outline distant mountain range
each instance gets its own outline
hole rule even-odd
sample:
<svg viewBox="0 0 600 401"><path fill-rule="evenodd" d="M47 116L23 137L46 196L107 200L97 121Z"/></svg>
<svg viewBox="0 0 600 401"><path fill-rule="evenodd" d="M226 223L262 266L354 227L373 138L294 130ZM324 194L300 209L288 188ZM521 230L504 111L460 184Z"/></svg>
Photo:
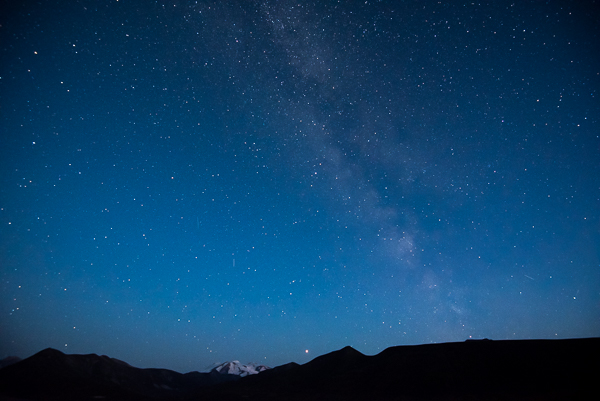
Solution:
<svg viewBox="0 0 600 401"><path fill-rule="evenodd" d="M192 372L184 374L164 369L140 369L108 356L88 355L68 355L53 349L46 349L30 357L0 369L0 401L53 400L126 400L170 401L259 399L264 400L471 400L565 400L598 398L597 380L600 375L600 338L562 340L468 341L461 343L450 343L391 347L374 356L367 356L350 347L320 356L303 365L293 363L269 369L261 365L243 365L236 361L224 363L207 373Z"/></svg>

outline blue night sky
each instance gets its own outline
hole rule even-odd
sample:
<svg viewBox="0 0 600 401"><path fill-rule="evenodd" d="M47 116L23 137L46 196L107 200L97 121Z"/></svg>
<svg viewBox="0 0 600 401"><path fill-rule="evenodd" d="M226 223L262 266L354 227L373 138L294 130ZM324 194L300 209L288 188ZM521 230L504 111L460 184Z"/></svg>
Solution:
<svg viewBox="0 0 600 401"><path fill-rule="evenodd" d="M514 339L600 336L600 15L598 2L522 1L515 2L355 1L87 1L3 2L0 23L0 356L29 356L49 346L67 353L103 353L139 367L160 367L187 372L232 359L278 365L292 361L303 363L317 356L349 345L368 355L390 346L464 340L468 338Z"/></svg>

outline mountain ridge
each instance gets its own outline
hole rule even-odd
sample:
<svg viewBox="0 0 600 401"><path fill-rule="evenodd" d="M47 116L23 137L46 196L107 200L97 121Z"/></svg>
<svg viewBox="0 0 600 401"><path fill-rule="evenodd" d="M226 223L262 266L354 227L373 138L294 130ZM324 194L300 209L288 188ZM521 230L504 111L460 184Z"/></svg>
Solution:
<svg viewBox="0 0 600 401"><path fill-rule="evenodd" d="M0 370L0 388L4 390L0 395L37 399L42 392L45 399L61 399L70 400L102 397L113 400L131 400L168 399L181 396L197 390L202 387L238 379L237 376L211 373L189 372L185 374L166 369L153 368L143 369L134 367L120 360L103 355L91 354L67 354L52 348L47 348L21 361Z"/></svg>
<svg viewBox="0 0 600 401"><path fill-rule="evenodd" d="M511 399L520 400L543 399L565 400L599 392L595 388L596 378L600 372L597 361L600 356L600 338L559 340L526 340L474 341L389 347L375 355L365 355L349 346L317 357L301 366L293 362L244 377L212 371L208 373L192 372L183 374L165 369L142 369L133 367L125 362L103 355L68 355L53 349L46 349L28 358L0 370L0 400L14 398L25 400L105 400L190 401L196 399L227 401L258 397L264 400L356 400L368 398L384 400L407 399L417 400L470 398L475 399Z"/></svg>
<svg viewBox="0 0 600 401"><path fill-rule="evenodd" d="M262 399L311 400L359 400L371 398L381 400L409 399L413 400L438 399L508 399L521 400L540 399L567 400L592 390L600 369L595 361L600 355L600 338L584 339L548 340L486 340L431 344L395 346L390 347L375 355L367 356L349 347L320 356L303 365L293 366L277 373L270 371L235 383L214 393L215 399L232 400L259 394L272 394ZM344 370L327 373L328 367L342 365Z"/></svg>

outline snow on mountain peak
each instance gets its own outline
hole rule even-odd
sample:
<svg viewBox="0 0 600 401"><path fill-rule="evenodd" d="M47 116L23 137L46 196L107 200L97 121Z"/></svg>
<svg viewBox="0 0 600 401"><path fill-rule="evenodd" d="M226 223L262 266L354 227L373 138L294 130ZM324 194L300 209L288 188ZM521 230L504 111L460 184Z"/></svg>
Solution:
<svg viewBox="0 0 600 401"><path fill-rule="evenodd" d="M253 363L243 364L236 360L232 361L224 362L211 370L223 374L229 374L236 375L242 377L257 374L265 370L270 369L268 366L262 365L258 365Z"/></svg>

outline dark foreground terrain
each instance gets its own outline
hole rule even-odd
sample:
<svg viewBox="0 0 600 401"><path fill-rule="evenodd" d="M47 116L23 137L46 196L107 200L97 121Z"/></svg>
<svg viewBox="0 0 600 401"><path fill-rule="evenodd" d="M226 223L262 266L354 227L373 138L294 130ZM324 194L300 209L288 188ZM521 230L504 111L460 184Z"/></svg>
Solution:
<svg viewBox="0 0 600 401"><path fill-rule="evenodd" d="M0 400L221 400L386 400L553 400L600 399L597 383L600 372L600 338L588 339L495 341L483 340L428 345L391 347L374 356L367 356L349 347L318 357L304 365L288 364L249 377L194 372L183 374L163 369L139 369L107 356L89 355L66 355L57 350L47 349L31 357L0 369Z"/></svg>

